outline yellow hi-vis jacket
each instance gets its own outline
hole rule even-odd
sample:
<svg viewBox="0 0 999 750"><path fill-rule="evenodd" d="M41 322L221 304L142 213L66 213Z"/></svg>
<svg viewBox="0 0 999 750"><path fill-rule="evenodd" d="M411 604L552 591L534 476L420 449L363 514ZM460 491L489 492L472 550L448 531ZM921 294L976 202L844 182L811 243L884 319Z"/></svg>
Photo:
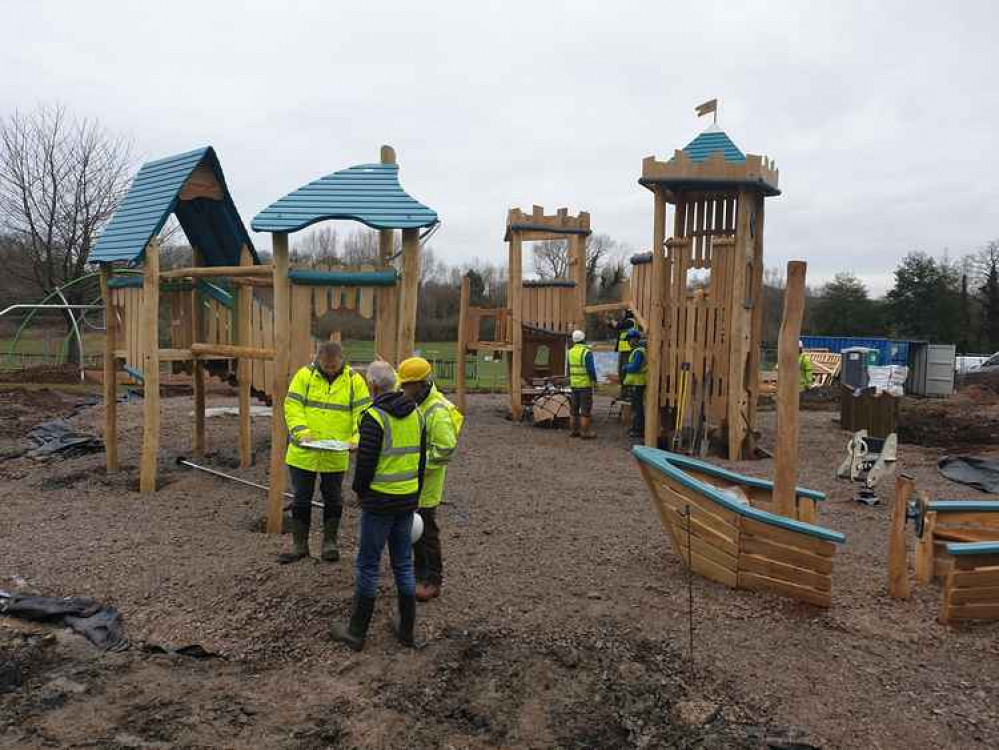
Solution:
<svg viewBox="0 0 999 750"><path fill-rule="evenodd" d="M619 332L617 346L617 351L620 353L629 353L633 348L630 341L629 334L632 328L628 328Z"/></svg>
<svg viewBox="0 0 999 750"><path fill-rule="evenodd" d="M590 352L590 347L583 343L576 343L568 352L570 382L570 387L576 389L580 389L592 387L594 383L590 376L586 366L585 359L586 355Z"/></svg>
<svg viewBox="0 0 999 750"><path fill-rule="evenodd" d="M459 434L465 418L454 404L441 394L435 386L431 386L430 393L417 408L424 417L427 437L427 457L423 486L419 500L419 507L426 508L437 507L442 501L447 465L450 461L456 449Z"/></svg>
<svg viewBox="0 0 999 750"><path fill-rule="evenodd" d="M370 490L389 495L414 495L419 489L419 473L424 425L423 416L415 409L405 417L399 418L373 405L366 412L381 425L383 433L382 444L374 476L370 485Z"/></svg>
<svg viewBox="0 0 999 750"><path fill-rule="evenodd" d="M326 473L345 472L348 467L349 457L347 452L337 452L306 448L299 445L296 436L308 431L313 440L337 440L356 443L359 418L372 402L364 379L345 364L341 373L330 383L315 363L313 363L300 369L291 381L284 404L284 413L291 441L286 451L286 464L309 471Z"/></svg>

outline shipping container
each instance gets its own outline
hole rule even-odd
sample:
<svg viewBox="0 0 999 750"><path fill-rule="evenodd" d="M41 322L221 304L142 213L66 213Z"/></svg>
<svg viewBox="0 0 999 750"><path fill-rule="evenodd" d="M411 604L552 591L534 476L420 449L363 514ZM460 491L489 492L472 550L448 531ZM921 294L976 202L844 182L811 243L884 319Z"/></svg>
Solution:
<svg viewBox="0 0 999 750"><path fill-rule="evenodd" d="M811 336L800 336L804 349L819 349L841 354L844 349L861 347L878 350L878 361L870 363L877 365L909 365L910 349L911 342L907 341L882 338Z"/></svg>

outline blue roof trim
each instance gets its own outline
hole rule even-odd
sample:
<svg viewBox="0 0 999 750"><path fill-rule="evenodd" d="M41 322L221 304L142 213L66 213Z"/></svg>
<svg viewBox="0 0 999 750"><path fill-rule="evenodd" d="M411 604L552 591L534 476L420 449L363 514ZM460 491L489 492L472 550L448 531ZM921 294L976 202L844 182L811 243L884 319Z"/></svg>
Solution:
<svg viewBox="0 0 999 750"><path fill-rule="evenodd" d="M289 273L289 279L294 285L315 286L353 286L390 287L396 285L398 278L398 272L394 269L375 271L324 271L304 269L291 269Z"/></svg>
<svg viewBox="0 0 999 750"><path fill-rule="evenodd" d="M658 471L669 476L686 487L695 491L721 506L741 516L769 525L800 533L831 542L842 543L846 541L846 537L841 533L740 504L726 497L714 487L690 476L672 462L676 459L681 458L701 464L701 462L657 449L643 446L635 446L632 451L636 459ZM740 477L741 481L748 479L739 475L733 475Z"/></svg>
<svg viewBox="0 0 999 750"><path fill-rule="evenodd" d="M946 552L952 555L959 556L991 554L995 554L999 553L999 541L994 542L951 543L946 543Z"/></svg>
<svg viewBox="0 0 999 750"><path fill-rule="evenodd" d="M209 146L145 163L136 175L127 194L98 240L89 258L93 262L104 263L116 261L136 262L141 259L148 243L159 234L171 213L175 214L190 243L199 249L206 265L239 265L241 246L246 245L257 262L256 252L227 187L220 163L213 148ZM219 201L203 198L181 201L179 194L190 175L200 164L208 164L223 189L223 199Z"/></svg>
<svg viewBox="0 0 999 750"><path fill-rule="evenodd" d="M999 501L979 500L934 500L927 503L927 510L938 512L999 512Z"/></svg>
<svg viewBox="0 0 999 750"><path fill-rule="evenodd" d="M734 163L744 163L746 159L745 155L732 141L725 132L719 129L710 128L700 134L683 149L693 162L698 163L706 161L714 153L721 152L726 161Z"/></svg>
<svg viewBox="0 0 999 750"><path fill-rule="evenodd" d="M402 189L398 179L398 164L361 164L323 177L288 194L263 210L254 217L251 226L254 231L292 233L323 220L351 220L360 222L375 229L408 229L428 227L439 222L437 213L413 198Z"/></svg>

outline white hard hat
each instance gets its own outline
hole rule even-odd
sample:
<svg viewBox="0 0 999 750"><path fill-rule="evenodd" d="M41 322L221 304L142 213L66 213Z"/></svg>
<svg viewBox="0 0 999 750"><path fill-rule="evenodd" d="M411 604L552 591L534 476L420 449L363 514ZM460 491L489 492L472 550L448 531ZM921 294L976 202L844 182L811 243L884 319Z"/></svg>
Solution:
<svg viewBox="0 0 999 750"><path fill-rule="evenodd" d="M576 329L572 333L572 341L575 343L579 343L585 341L585 333L581 330Z"/></svg>
<svg viewBox="0 0 999 750"><path fill-rule="evenodd" d="M424 529L424 525L422 517L417 513L413 513L413 519L411 535L411 543L416 544L422 536Z"/></svg>

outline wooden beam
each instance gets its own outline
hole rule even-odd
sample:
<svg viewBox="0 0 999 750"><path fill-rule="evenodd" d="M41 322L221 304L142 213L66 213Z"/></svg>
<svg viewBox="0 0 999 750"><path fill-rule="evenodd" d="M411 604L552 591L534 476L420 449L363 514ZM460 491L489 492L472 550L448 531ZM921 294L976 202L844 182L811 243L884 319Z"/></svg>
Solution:
<svg viewBox="0 0 999 750"><path fill-rule="evenodd" d="M160 431L160 417L158 321L159 313L159 248L157 240L152 240L146 248L141 316L142 370L144 387L143 416L143 439L140 469L140 493L155 493L156 487Z"/></svg>
<svg viewBox="0 0 999 750"><path fill-rule="evenodd" d="M466 365L468 334L468 310L470 298L470 279L467 275L463 275L461 282L458 331L456 377L456 406L462 413L466 413Z"/></svg>
<svg viewBox="0 0 999 750"><path fill-rule="evenodd" d="M728 349L726 425L727 429L729 460L741 460L748 428L748 411L743 411L744 404L748 405L746 390L746 361L748 353L746 339L750 334L751 323L747 319L745 305L747 286L747 262L751 257L752 237L751 217L754 193L747 189L740 189L737 200L737 217L736 236L729 268L727 311L729 336Z"/></svg>
<svg viewBox="0 0 999 750"><path fill-rule="evenodd" d="M107 474L118 471L116 404L117 404L115 343L118 335L117 315L112 300L109 283L112 275L112 267L108 264L100 264L100 288L105 311L105 335L103 351L103 392L105 412L104 417L104 437Z"/></svg>
<svg viewBox="0 0 999 750"><path fill-rule="evenodd" d="M415 229L403 229L402 234L402 275L400 291L397 355L398 361L411 357L414 351L417 308L417 299L419 288L419 231Z"/></svg>
<svg viewBox="0 0 999 750"><path fill-rule="evenodd" d="M777 441L775 459L775 475L773 495L776 512L787 517L795 517L795 490L798 465L799 433L799 413L798 343L800 336L804 304L806 263L799 261L790 261L787 266L787 276L783 315L778 345Z"/></svg>
<svg viewBox="0 0 999 750"><path fill-rule="evenodd" d="M244 286L249 287L268 288L272 288L273 284L273 279L271 278L243 277L245 278L236 277L228 280L229 285L240 287Z"/></svg>
<svg viewBox="0 0 999 750"><path fill-rule="evenodd" d="M376 313L375 330L375 353L390 363L396 363L399 334L397 325L399 308L396 287L379 287L375 292ZM389 268L394 250L394 230L379 230L379 264L382 269ZM397 158L394 149L388 145L382 145L380 152L380 160L382 164L395 164Z"/></svg>
<svg viewBox="0 0 999 750"><path fill-rule="evenodd" d="M584 306L584 312L587 314L598 314L630 308L632 304L630 300L622 300L622 301Z"/></svg>
<svg viewBox="0 0 999 750"><path fill-rule="evenodd" d="M522 306L523 291L522 266L522 244L519 232L512 231L509 238L508 299L512 330L512 354L510 359L509 386L511 416L518 422L523 414L521 375L522 371L523 341Z"/></svg>
<svg viewBox="0 0 999 750"><path fill-rule="evenodd" d="M288 237L286 233L274 233L272 237L273 259L273 276L274 354L273 377L270 389L273 405L271 423L271 446L267 524L267 533L281 533L286 478L285 455L287 444L287 427L284 416L284 402L287 390L289 374L290 322L290 285L288 276L289 264Z"/></svg>
<svg viewBox="0 0 999 750"><path fill-rule="evenodd" d="M585 246L587 237L583 235L572 235L569 240L569 247L571 255L570 272L576 284L574 291L575 295L573 310L574 323L580 330L585 330L585 322L587 291L586 251Z"/></svg>
<svg viewBox="0 0 999 750"><path fill-rule="evenodd" d="M246 469L252 465L252 428L250 412L251 400L252 360L241 356L237 363L239 430L239 445L240 467ZM236 339L239 346L252 347L251 330L251 317L253 297L253 287L242 286L238 288L236 331ZM241 250L240 265L249 267L252 263L252 257L248 248L244 245Z"/></svg>
<svg viewBox="0 0 999 750"><path fill-rule="evenodd" d="M158 277L162 280L192 278L229 277L266 277L272 275L274 266L266 265L252 265L250 266L200 266L176 269L160 272Z"/></svg>
<svg viewBox="0 0 999 750"><path fill-rule="evenodd" d="M660 432L663 341L663 298L666 281L665 235L666 207L665 197L661 189L656 188L654 192L654 234L652 247L653 259L653 290L650 311L650 319L644 327L647 333L647 351L649 355L645 401L645 446L658 447Z"/></svg>
<svg viewBox="0 0 999 750"><path fill-rule="evenodd" d="M276 359L278 352L278 343L275 339L275 349L237 345L197 343L191 345L191 352L197 358L210 358L237 359L243 357L251 359Z"/></svg>
<svg viewBox="0 0 999 750"><path fill-rule="evenodd" d="M896 477L895 488L895 495L891 519L889 543L888 570L888 596L897 599L908 599L910 595L910 587L908 575L908 562L906 548L905 530L908 502L915 490L914 479L901 473Z"/></svg>

